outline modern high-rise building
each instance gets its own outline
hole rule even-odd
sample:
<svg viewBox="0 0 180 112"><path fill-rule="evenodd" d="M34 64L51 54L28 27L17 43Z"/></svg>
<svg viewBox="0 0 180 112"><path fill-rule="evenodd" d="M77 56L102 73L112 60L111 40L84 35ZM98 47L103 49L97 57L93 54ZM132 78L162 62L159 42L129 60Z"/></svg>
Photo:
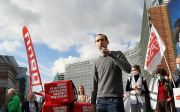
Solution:
<svg viewBox="0 0 180 112"><path fill-rule="evenodd" d="M168 5L173 1L178 1L176 0L145 0L146 2L144 9L143 16L142 27L140 43L142 51L141 50L143 59L144 60L146 55L148 42L149 41L150 23L151 23L154 25L161 37L166 46L165 56L169 67L171 72L175 70L176 68L175 64L176 52L175 39L172 26L171 24L171 20L172 20L169 14L170 13ZM164 58L160 64L168 70L167 65L165 62ZM153 4L156 2L158 4ZM173 7L174 7L174 5L170 6Z"/></svg>
<svg viewBox="0 0 180 112"><path fill-rule="evenodd" d="M174 71L176 68L175 60L176 56L176 55L175 38L173 32L173 30L170 22L171 20L169 16L169 14L167 5L161 5L153 7L152 7L148 9L150 16L152 24L154 25L166 46L165 56L170 69L170 71ZM167 63L166 65L165 60L163 60L161 64L164 66L162 67L167 67Z"/></svg>
<svg viewBox="0 0 180 112"><path fill-rule="evenodd" d="M64 77L65 79L69 79L72 80L76 87L77 89L79 85L84 85L85 90L85 94L89 96L90 96L92 89L92 84L93 68L94 60L84 60L86 61L75 62L77 63L67 64L66 67L66 71Z"/></svg>
<svg viewBox="0 0 180 112"><path fill-rule="evenodd" d="M26 76L27 68L22 67L18 67L17 70L18 74L17 78L19 83L18 87L19 85L19 95L21 102L24 102L25 101L25 97L26 99L28 94L27 88L29 88L29 83L28 85L29 81L30 80L26 80L28 79L27 76L28 78L27 74Z"/></svg>
<svg viewBox="0 0 180 112"><path fill-rule="evenodd" d="M63 80L64 80L64 73L59 73L59 72L55 75L54 80L54 81Z"/></svg>
<svg viewBox="0 0 180 112"><path fill-rule="evenodd" d="M180 6L180 0L171 0L167 5L167 7L168 11L171 24L174 34L175 37L172 39L176 39L173 41L175 41L174 46L176 46L176 54L177 56L180 55L180 38L179 40L180 34L180 12L179 14Z"/></svg>
<svg viewBox="0 0 180 112"><path fill-rule="evenodd" d="M146 3L147 8L148 8L160 5L169 3L171 0L144 0Z"/></svg>

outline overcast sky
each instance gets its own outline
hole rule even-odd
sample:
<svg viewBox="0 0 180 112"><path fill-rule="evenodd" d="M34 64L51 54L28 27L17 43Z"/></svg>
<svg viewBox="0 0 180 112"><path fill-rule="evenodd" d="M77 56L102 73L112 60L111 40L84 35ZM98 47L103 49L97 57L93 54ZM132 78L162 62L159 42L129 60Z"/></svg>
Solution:
<svg viewBox="0 0 180 112"><path fill-rule="evenodd" d="M22 33L22 28L25 24L27 26L31 35L39 66L42 79L43 82L48 82L53 80L54 75L58 72L64 72L64 65L81 59L86 59L93 58L98 56L97 50L95 47L95 35L99 33L103 33L108 36L110 41L109 48L111 50L119 50L124 51L128 49L132 48L139 42L140 38L142 21L143 7L143 0L0 0L0 55L9 55L14 56L17 61L19 66L28 67L27 57L23 40Z"/></svg>

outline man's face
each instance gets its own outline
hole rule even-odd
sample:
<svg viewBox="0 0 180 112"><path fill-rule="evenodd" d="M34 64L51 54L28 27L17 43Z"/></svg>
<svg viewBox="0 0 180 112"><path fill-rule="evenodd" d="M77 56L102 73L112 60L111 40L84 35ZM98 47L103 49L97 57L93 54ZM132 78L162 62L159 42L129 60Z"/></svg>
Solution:
<svg viewBox="0 0 180 112"><path fill-rule="evenodd" d="M100 35L96 37L96 42L95 40L96 46L99 50L102 48L107 48L108 43L110 43L104 38L106 37L104 37Z"/></svg>

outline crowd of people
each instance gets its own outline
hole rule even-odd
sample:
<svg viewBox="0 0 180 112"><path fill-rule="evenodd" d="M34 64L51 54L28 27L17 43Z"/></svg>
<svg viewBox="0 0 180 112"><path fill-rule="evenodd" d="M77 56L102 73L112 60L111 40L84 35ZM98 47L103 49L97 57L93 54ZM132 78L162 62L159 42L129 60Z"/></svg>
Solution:
<svg viewBox="0 0 180 112"><path fill-rule="evenodd" d="M5 111L8 112L39 112L40 107L38 103L35 99L35 95L32 93L29 94L28 98L25 102L21 103L19 96L17 94L15 89L14 88L10 88L9 90L8 88L8 92L7 96L8 94L8 98L9 100L8 105Z"/></svg>
<svg viewBox="0 0 180 112"><path fill-rule="evenodd" d="M78 86L78 97L77 102L84 102L91 103L93 112L125 112L124 106L123 95L124 94L123 89L122 75L122 71L131 74L127 80L126 89L130 102L129 112L148 112L150 107L146 104L150 104L150 95L151 91L147 85L146 78L142 76L140 66L136 65L131 66L128 61L124 55L121 51L110 51L108 48L109 41L106 35L102 34L98 34L96 37L95 43L101 54L96 60L94 65L93 80L93 84L91 97L85 96L85 89L83 85ZM180 88L180 61L176 61L177 65L177 69L172 75L167 72L165 68L161 67L157 68L155 75L155 82L157 83L153 85L157 87L156 91L153 91L156 96L155 101L156 101L155 105L155 109L152 111L159 112L180 112L180 108L175 107L174 103L173 92L173 88ZM21 104L18 96L13 88L8 90L9 101L8 106L8 112L39 112L40 109L38 105L37 101L34 100L34 94L30 94L28 100Z"/></svg>
<svg viewBox="0 0 180 112"><path fill-rule="evenodd" d="M131 67L131 66L124 55L121 51L110 51L108 48L109 41L106 35L102 34L98 34L96 37L95 43L101 54L101 56L95 61L94 68L93 83L93 87L91 99L91 102L93 110L97 112L124 112L123 92L122 75L122 71L132 74L128 79L127 82L126 86L126 90L129 94L130 105L129 110L131 112L147 112L151 106L147 106L151 91L149 90L147 85L146 80L141 74L141 70L139 65L135 65ZM165 68L157 68L155 75L155 79L157 83L157 84L152 85L157 89L156 93L155 102L155 107L153 111L158 112L180 112L179 107L175 109L174 102L173 93L173 89L176 85L176 87L180 88L180 62L176 61L177 66L177 70L171 75L168 74ZM175 86L174 85L173 87L173 82L175 82Z"/></svg>

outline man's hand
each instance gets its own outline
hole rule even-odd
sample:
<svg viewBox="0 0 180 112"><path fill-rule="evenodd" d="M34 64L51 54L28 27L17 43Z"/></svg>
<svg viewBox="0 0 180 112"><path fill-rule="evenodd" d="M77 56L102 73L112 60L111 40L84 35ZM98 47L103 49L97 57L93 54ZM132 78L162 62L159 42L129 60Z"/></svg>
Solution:
<svg viewBox="0 0 180 112"><path fill-rule="evenodd" d="M103 55L103 56L107 56L111 53L110 52L107 48L103 48L103 46L100 50Z"/></svg>

